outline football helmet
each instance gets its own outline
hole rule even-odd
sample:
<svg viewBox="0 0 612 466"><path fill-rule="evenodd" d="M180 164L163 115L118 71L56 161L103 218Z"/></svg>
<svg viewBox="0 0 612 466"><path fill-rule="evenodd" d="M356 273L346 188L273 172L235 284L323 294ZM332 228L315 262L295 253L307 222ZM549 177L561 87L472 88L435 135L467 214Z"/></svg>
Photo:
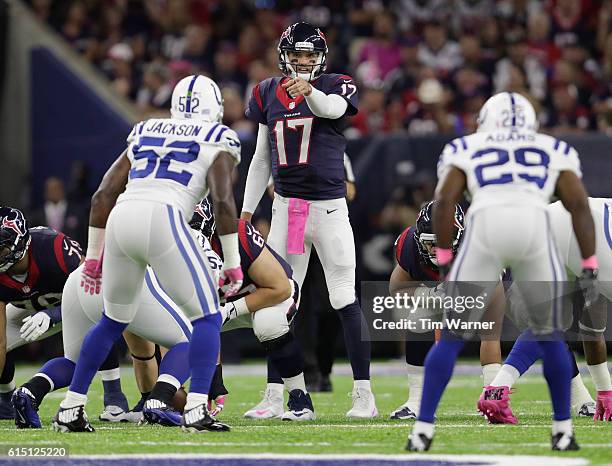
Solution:
<svg viewBox="0 0 612 466"><path fill-rule="evenodd" d="M326 71L326 58L328 51L326 40L324 35L320 29L304 22L298 22L288 27L281 36L278 47L279 59L279 67L283 75L293 78L299 77L308 81L314 80ZM308 73L298 72L297 68L289 59L289 52L316 52L318 56L314 64L304 65L299 65L311 68Z"/></svg>
<svg viewBox="0 0 612 466"><path fill-rule="evenodd" d="M6 207L0 207L0 273L5 272L24 257L28 249L31 239L23 213L17 209Z"/></svg>
<svg viewBox="0 0 612 466"><path fill-rule="evenodd" d="M224 111L222 94L216 83L211 79L205 76L199 75L192 75L184 78L177 83L172 93L171 110L171 114L172 118L183 119L194 119L203 120L207 122L221 122Z"/></svg>
<svg viewBox="0 0 612 466"><path fill-rule="evenodd" d="M212 205L208 199L209 198L204 198L196 207L190 223L191 228L201 232L209 241L216 229L215 220Z"/></svg>
<svg viewBox="0 0 612 466"><path fill-rule="evenodd" d="M490 97L484 104L479 113L477 120L478 125L477 132L488 132L508 130L522 130L535 132L538 128L538 123L535 111L529 100L520 94L513 92L501 92Z"/></svg>
<svg viewBox="0 0 612 466"><path fill-rule="evenodd" d="M438 266L436 254L436 236L433 232L432 219L432 213L434 201L430 201L421 209L417 217L416 228L414 233L414 237L420 254L423 260L432 267L437 268ZM455 204L454 225L456 228L456 234L452 244L452 252L456 255L465 228L464 223L464 213L460 205Z"/></svg>

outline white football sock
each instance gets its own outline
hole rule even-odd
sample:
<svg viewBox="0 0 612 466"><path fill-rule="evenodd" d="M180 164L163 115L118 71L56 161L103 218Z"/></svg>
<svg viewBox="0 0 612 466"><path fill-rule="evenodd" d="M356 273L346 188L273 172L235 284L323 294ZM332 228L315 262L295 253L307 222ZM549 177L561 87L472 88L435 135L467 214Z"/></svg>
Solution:
<svg viewBox="0 0 612 466"><path fill-rule="evenodd" d="M407 367L408 378L409 396L407 401L405 404L414 412L418 414L418 410L420 406L424 379L424 366L416 366L408 364Z"/></svg>
<svg viewBox="0 0 612 466"><path fill-rule="evenodd" d="M571 381L571 406L576 409L578 409L583 405L590 402L594 402L583 381L579 373Z"/></svg>
<svg viewBox="0 0 612 466"><path fill-rule="evenodd" d="M591 375L594 384L597 391L605 391L612 390L612 384L607 362L605 362L595 365L589 365L587 366Z"/></svg>
<svg viewBox="0 0 612 466"><path fill-rule="evenodd" d="M284 384L272 383L267 383L267 389L276 395L283 396Z"/></svg>
<svg viewBox="0 0 612 466"><path fill-rule="evenodd" d="M305 374L301 373L296 376L288 378L283 378L284 385L288 392L293 390L298 389L306 393L307 393L305 384L304 375Z"/></svg>
<svg viewBox="0 0 612 466"><path fill-rule="evenodd" d="M416 421L413 428L412 433L415 434L425 434L428 438L432 438L434 434L434 424L432 423L424 422L420 421Z"/></svg>
<svg viewBox="0 0 612 466"><path fill-rule="evenodd" d="M499 370L497 374L491 382L490 385L494 387L501 387L506 386L511 388L518 379L520 375L519 371L514 367L505 363Z"/></svg>
<svg viewBox="0 0 612 466"><path fill-rule="evenodd" d="M502 367L501 363L492 363L490 364L486 364L481 366L482 374L483 387L489 386L495 377Z"/></svg>
<svg viewBox="0 0 612 466"><path fill-rule="evenodd" d="M359 389L365 389L369 391L371 391L371 387L370 380L354 380L354 390Z"/></svg>
<svg viewBox="0 0 612 466"><path fill-rule="evenodd" d="M184 411L190 410L202 404L207 406L208 400L208 394L205 394L189 392L187 396L186 405L185 403Z"/></svg>
<svg viewBox="0 0 612 466"><path fill-rule="evenodd" d="M87 402L87 394L81 394L67 390L65 398L60 402L60 407L64 409L80 406L84 406Z"/></svg>
<svg viewBox="0 0 612 466"><path fill-rule="evenodd" d="M572 421L571 418L566 420L561 421L557 421L553 420L552 429L552 434L555 435L559 433L564 433L571 434L573 429L572 425Z"/></svg>

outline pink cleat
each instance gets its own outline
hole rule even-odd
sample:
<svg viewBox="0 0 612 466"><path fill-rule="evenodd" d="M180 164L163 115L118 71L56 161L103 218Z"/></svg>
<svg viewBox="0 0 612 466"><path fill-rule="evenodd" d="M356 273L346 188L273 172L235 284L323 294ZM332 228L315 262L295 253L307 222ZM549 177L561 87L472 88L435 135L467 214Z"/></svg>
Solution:
<svg viewBox="0 0 612 466"><path fill-rule="evenodd" d="M491 424L518 424L518 419L514 416L510 407L509 400L510 388L506 386L499 387L487 386L481 396L477 404L477 409L488 419Z"/></svg>
<svg viewBox="0 0 612 466"><path fill-rule="evenodd" d="M607 391L597 391L596 409L595 407L594 422L599 420L611 422L612 420L612 389Z"/></svg>

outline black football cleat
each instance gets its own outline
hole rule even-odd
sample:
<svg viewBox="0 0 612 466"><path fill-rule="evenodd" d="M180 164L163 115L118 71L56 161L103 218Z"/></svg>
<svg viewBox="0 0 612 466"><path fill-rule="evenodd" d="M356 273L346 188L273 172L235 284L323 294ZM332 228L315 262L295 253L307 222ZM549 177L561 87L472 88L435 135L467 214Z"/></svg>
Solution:
<svg viewBox="0 0 612 466"><path fill-rule="evenodd" d="M421 452L429 450L433 441L433 437L431 438L424 434L425 433L415 434L414 433L409 436L407 444L405 448L407 451L416 452Z"/></svg>
<svg viewBox="0 0 612 466"><path fill-rule="evenodd" d="M83 405L64 409L60 407L52 422L52 427L54 431L63 433L72 432L94 432L95 430L89 422Z"/></svg>
<svg viewBox="0 0 612 466"><path fill-rule="evenodd" d="M201 404L189 410L184 412L181 425L181 429L185 432L193 433L206 431L225 432L230 430L230 426L219 422L211 416L208 412L205 404Z"/></svg>
<svg viewBox="0 0 612 466"><path fill-rule="evenodd" d="M580 449L580 448L576 441L573 433L559 433L551 437L552 451L576 451Z"/></svg>

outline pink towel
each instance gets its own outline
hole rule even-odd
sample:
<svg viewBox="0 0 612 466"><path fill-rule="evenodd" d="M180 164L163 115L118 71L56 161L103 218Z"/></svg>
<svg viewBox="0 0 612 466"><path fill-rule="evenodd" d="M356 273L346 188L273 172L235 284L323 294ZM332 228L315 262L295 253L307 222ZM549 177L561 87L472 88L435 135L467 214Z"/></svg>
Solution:
<svg viewBox="0 0 612 466"><path fill-rule="evenodd" d="M289 198L288 215L288 225L287 248L287 254L304 254L305 250L304 241L305 230L309 212L310 202L301 199L293 198Z"/></svg>

